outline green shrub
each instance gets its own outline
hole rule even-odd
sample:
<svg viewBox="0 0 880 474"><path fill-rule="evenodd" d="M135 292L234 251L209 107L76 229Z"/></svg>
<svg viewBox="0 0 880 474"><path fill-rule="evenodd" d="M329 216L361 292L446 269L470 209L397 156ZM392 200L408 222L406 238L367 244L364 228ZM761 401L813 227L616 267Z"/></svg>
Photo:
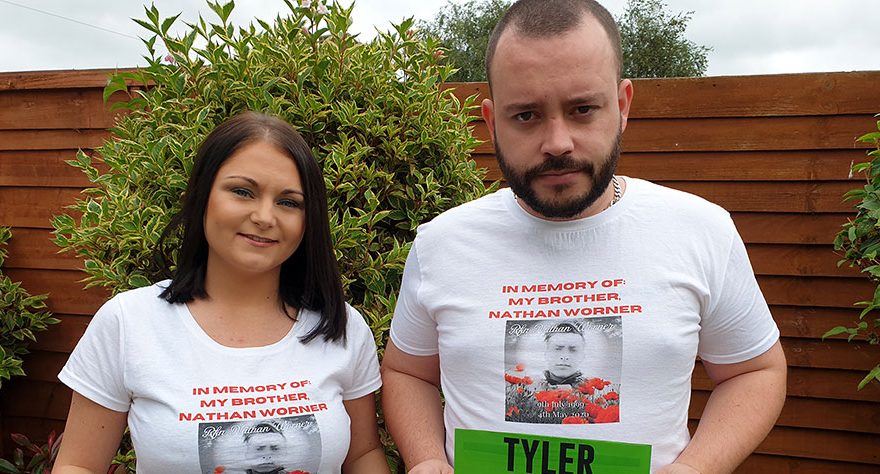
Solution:
<svg viewBox="0 0 880 474"><path fill-rule="evenodd" d="M63 433L56 436L55 430L48 434L48 439L46 443L40 444L33 442L26 436L16 433L10 435L12 439L18 446L13 450L12 461L0 457L0 473L7 474L50 474L56 460L60 447ZM135 464L134 455L130 447L126 445L124 440L123 447L112 461L106 474L124 474L135 473Z"/></svg>
<svg viewBox="0 0 880 474"><path fill-rule="evenodd" d="M352 8L313 2L304 8L286 1L291 13L239 29L227 23L234 4L207 3L220 20L213 24L201 18L176 38L167 33L177 17L163 19L155 7L146 8L146 20L135 20L152 34L146 44L148 68L112 75L104 96L127 90L131 99L120 105L132 111L117 121L111 139L98 149L98 159L80 153L70 164L83 170L94 185L73 207L74 212L54 218L56 244L83 257L88 285L109 286L114 294L158 279L160 272L150 257L169 218L178 209L198 143L221 121L246 109L269 113L287 120L306 138L323 168L329 202L332 233L347 296L369 321L381 351L392 314L406 255L417 225L449 208L484 194L483 173L469 157L478 142L469 130L475 98L460 103L451 92L440 87L453 71L440 63L442 53L437 41L419 39L411 32L412 18L363 43L349 32ZM175 241L162 251L174 258ZM148 84L147 88L128 88L132 84Z"/></svg>
<svg viewBox="0 0 880 474"><path fill-rule="evenodd" d="M867 183L862 188L849 191L844 198L848 200L857 200L855 217L843 225L834 242L835 250L843 253L843 257L837 265L848 264L853 267L857 267L878 285L871 300L862 301L854 304L865 307L860 315L860 321L853 327L838 326L825 333L822 338L845 333L850 341L859 336L871 344L880 343L880 299L880 120L877 124L878 132L867 133L858 140L872 145L876 148L868 153L869 161L853 164L852 169L853 174L866 173ZM857 386L860 390L872 381L880 382L880 363L878 363ZM874 317L865 318L870 314Z"/></svg>
<svg viewBox="0 0 880 474"><path fill-rule="evenodd" d="M47 311L45 302L47 295L30 296L26 290L21 287L21 282L14 282L0 271L0 388L4 379L24 375L21 356L28 353L27 347L30 342L36 341L35 333L46 330L50 324L54 324L60 322ZM10 229L5 227L0 227L0 268L1 270L8 252L5 247L12 236Z"/></svg>
<svg viewBox="0 0 880 474"><path fill-rule="evenodd" d="M52 431L48 436L48 441L41 445L33 442L24 435L14 433L10 436L18 446L13 451L13 457L12 461L0 458L0 473L9 474L50 474L60 447L62 436Z"/></svg>

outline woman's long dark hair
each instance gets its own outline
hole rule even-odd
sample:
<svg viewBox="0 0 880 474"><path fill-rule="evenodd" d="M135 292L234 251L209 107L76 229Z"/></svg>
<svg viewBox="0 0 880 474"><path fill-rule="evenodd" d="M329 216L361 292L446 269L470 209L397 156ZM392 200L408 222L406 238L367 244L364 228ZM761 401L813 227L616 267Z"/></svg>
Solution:
<svg viewBox="0 0 880 474"><path fill-rule="evenodd" d="M245 144L260 141L271 143L286 153L295 163L300 174L305 196L305 228L303 238L298 248L280 267L279 296L285 305L317 311L321 314L320 323L301 339L307 343L319 335L328 341L345 340L346 312L339 270L332 247L329 225L326 193L322 172L304 139L286 122L278 118L253 112L244 112L222 123L211 132L199 148L185 194L182 208L171 220L161 236L156 254L157 260L166 272L171 266L164 251L166 239L182 227L182 234L175 271L169 275L173 281L159 296L172 303L186 303L206 296L205 281L208 252L208 243L205 237L204 218L211 189L218 170L231 155Z"/></svg>

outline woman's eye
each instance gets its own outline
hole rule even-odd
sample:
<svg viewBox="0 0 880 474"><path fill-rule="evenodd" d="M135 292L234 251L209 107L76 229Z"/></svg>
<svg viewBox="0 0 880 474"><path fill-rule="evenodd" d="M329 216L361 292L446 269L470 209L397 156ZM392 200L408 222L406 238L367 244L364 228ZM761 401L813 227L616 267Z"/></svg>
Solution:
<svg viewBox="0 0 880 474"><path fill-rule="evenodd" d="M243 197L251 197L252 195L251 191L245 188L234 188L230 191L237 195Z"/></svg>
<svg viewBox="0 0 880 474"><path fill-rule="evenodd" d="M278 204L285 207L296 208L301 207L300 203L294 200L288 199L283 199L278 202Z"/></svg>

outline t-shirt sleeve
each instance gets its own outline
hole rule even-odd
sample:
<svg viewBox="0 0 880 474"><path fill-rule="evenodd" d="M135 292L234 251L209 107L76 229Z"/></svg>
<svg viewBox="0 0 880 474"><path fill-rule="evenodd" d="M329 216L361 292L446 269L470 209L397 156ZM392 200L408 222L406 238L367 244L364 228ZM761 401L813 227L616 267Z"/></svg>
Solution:
<svg viewBox="0 0 880 474"><path fill-rule="evenodd" d="M417 245L413 244L406 261L399 295L391 324L390 337L396 347L408 354L418 356L432 356L438 354L438 333L436 323L429 313L421 303L419 297L419 292L422 283L421 270L417 250Z"/></svg>
<svg viewBox="0 0 880 474"><path fill-rule="evenodd" d="M347 344L351 349L353 358L351 384L343 390L343 400L350 400L362 397L377 390L381 385L381 380L377 356L377 348L371 331L363 317L357 310L348 306L348 313Z"/></svg>
<svg viewBox="0 0 880 474"><path fill-rule="evenodd" d="M92 401L106 408L119 412L128 412L130 405L130 394L126 388L124 371L125 363L124 349L125 345L125 337L121 306L117 297L104 304L93 317L81 339L58 376L61 381L73 390Z"/></svg>
<svg viewBox="0 0 880 474"><path fill-rule="evenodd" d="M698 353L703 360L718 364L731 364L745 361L758 356L769 350L779 337L779 331L757 282L742 240L728 217L730 233L726 241L730 243L728 253L719 255L723 260L715 263L722 270L714 276L709 303L701 322L700 340Z"/></svg>

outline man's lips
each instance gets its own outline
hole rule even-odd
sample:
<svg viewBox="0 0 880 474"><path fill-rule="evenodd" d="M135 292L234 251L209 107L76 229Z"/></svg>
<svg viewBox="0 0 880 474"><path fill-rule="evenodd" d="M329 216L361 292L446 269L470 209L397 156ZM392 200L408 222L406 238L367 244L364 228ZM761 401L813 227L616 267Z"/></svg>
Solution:
<svg viewBox="0 0 880 474"><path fill-rule="evenodd" d="M536 177L543 180L552 182L557 181L565 181L570 179L580 174L582 170L578 169L567 169L565 170L556 170L548 171L538 174Z"/></svg>
<svg viewBox="0 0 880 474"><path fill-rule="evenodd" d="M540 176L557 176L580 172L580 169L563 169L559 170L552 170L543 172L538 175Z"/></svg>
<svg viewBox="0 0 880 474"><path fill-rule="evenodd" d="M254 469L258 472L270 472L280 468L282 466L279 466L274 463L262 463L257 465Z"/></svg>

